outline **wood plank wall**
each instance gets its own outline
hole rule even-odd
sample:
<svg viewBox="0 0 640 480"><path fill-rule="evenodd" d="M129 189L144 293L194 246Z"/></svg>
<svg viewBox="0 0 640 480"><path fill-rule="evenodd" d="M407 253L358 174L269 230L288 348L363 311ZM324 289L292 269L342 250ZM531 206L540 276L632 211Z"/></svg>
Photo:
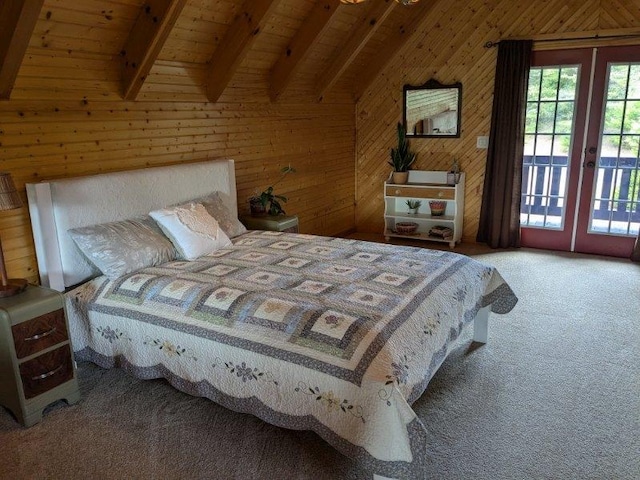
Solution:
<svg viewBox="0 0 640 480"><path fill-rule="evenodd" d="M454 157L459 160L466 177L463 241L475 241L477 230L486 161L486 150L476 148L476 137L489 135L491 116L494 75L497 48L484 48L485 43L503 38L525 38L542 39L600 34L640 33L640 0L556 0L520 2L509 0L438 0L418 32L371 85L357 104L356 225L358 231L382 233L383 227L383 182L389 173L389 149L396 144L395 124L402 119L402 89L404 84L420 85L432 77L443 83L463 82L462 133L460 139L413 139L410 146L418 153L415 169L437 170L448 169ZM535 48L565 48L608 43L579 41L571 42L538 43Z"/></svg>
<svg viewBox="0 0 640 480"><path fill-rule="evenodd" d="M246 199L256 190L261 190L279 178L279 169L289 163L298 170L278 185L278 193L289 196L286 212L299 215L301 231L332 235L352 229L354 221L354 181L353 106L293 105L286 106L163 102L77 101L19 100L0 103L0 156L3 169L11 172L25 202L24 208L0 214L0 229L9 275L37 281L37 271L24 188L26 182L214 158L233 158L236 162L239 209L248 210Z"/></svg>
<svg viewBox="0 0 640 480"><path fill-rule="evenodd" d="M420 29L356 103L351 93L360 91L356 83L367 60L385 45L385 35L402 26L410 10L397 6L389 17L393 21L380 27L381 36L374 39L321 102L317 103L316 81L357 23L367 5L342 6L339 17L320 38L292 84L277 104L269 100L269 71L314 6L315 0L280 0L272 18L216 104L207 102L205 87L208 62L241 4L234 0L189 0L150 72L135 102L122 101L119 54L144 3L140 0L45 0L9 100L0 101L0 169L11 172L26 202L25 182L221 157L236 159L239 203L246 208L246 197L277 179L280 167L291 163L299 172L283 181L278 191L290 197L286 211L300 215L302 232L333 235L356 227L362 231L382 232L382 183L388 172L388 149L395 144L395 125L401 116L401 94L404 83L421 84L432 76L444 83L461 80L464 88L462 138L454 140L414 139L413 146L419 153L417 168L446 169L455 155L467 173L467 205L465 213L465 240L475 238L486 151L475 149L475 136L488 134L492 98L495 49L483 48L485 41L517 36L574 35L581 32L640 30L639 0L540 0L516 3L510 0L421 0L434 3ZM9 275L37 281L37 271L27 207L0 214L0 229Z"/></svg>
<svg viewBox="0 0 640 480"><path fill-rule="evenodd" d="M121 100L119 53L142 5L142 0L94 0L79 2L72 0L46 0L9 100L0 101L0 169L11 173L26 205L20 209L0 213L0 234L10 277L21 277L37 283L37 267L24 186L28 182L216 158L233 158L236 162L239 209L248 211L247 198L278 179L281 167L291 164L297 171L278 185L277 193L289 196L286 212L299 215L301 232L334 235L354 228L355 168L355 103L347 91L334 93L321 104L316 102L314 90L297 84L276 104L269 102L268 66L274 63L291 32L269 29L217 103L208 103L204 86L206 63L224 29L239 7L237 2L190 1L135 102ZM301 23L313 2L283 1L273 22ZM296 12L297 17L289 19L289 11ZM194 51L201 55L193 62Z"/></svg>

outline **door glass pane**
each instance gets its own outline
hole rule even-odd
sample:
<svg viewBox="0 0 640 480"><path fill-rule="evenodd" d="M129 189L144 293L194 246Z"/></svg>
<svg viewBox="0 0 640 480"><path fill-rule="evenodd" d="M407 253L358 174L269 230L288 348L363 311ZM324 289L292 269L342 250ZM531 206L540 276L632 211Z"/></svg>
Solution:
<svg viewBox="0 0 640 480"><path fill-rule="evenodd" d="M640 100L633 101L629 100L626 102L625 115L623 125L623 129L624 133L637 134L640 130Z"/></svg>
<svg viewBox="0 0 640 480"><path fill-rule="evenodd" d="M578 68L572 70L570 69L564 69L560 77L559 98L561 100L572 100L575 98L575 94L577 83L577 78Z"/></svg>
<svg viewBox="0 0 640 480"><path fill-rule="evenodd" d="M620 99L626 99L627 80L629 69L628 65L610 65L609 70L609 76L607 90L607 98L611 100Z"/></svg>
<svg viewBox="0 0 640 480"><path fill-rule="evenodd" d="M636 81L632 81L629 85L628 93L627 94L627 98L630 99L640 100L640 82ZM640 64L630 65L630 79L636 79L640 78Z"/></svg>
<svg viewBox="0 0 640 480"><path fill-rule="evenodd" d="M590 215L589 232L629 236L637 236L640 226L640 64L609 64L607 71L607 83L604 113L600 141L600 149Z"/></svg>
<svg viewBox="0 0 640 480"><path fill-rule="evenodd" d="M606 105L604 120L604 134L617 134L621 132L624 113L625 101L613 101L609 100Z"/></svg>
<svg viewBox="0 0 640 480"><path fill-rule="evenodd" d="M540 104L539 109L537 131L538 133L542 133L551 134L554 129L556 108L557 106L556 102L546 101Z"/></svg>
<svg viewBox="0 0 640 480"><path fill-rule="evenodd" d="M520 222L522 226L552 229L562 229L564 225L570 148L572 140L579 66L546 66L530 68L525 125L525 135Z"/></svg>
<svg viewBox="0 0 640 480"><path fill-rule="evenodd" d="M569 156L569 152L571 137L570 133L566 135L562 134L555 135L554 147L553 149L554 163L560 161L564 158Z"/></svg>
<svg viewBox="0 0 640 480"><path fill-rule="evenodd" d="M557 104L557 108L556 119L556 134L562 134L571 135L573 123L574 101L564 101Z"/></svg>

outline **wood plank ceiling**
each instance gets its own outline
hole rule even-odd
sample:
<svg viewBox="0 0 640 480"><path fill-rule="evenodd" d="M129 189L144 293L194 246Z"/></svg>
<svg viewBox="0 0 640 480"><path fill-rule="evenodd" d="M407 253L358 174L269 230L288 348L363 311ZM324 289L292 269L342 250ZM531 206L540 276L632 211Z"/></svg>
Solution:
<svg viewBox="0 0 640 480"><path fill-rule="evenodd" d="M346 5L337 0L160 0L3 0L0 15L0 28L9 34L0 38L0 99L28 97L30 88L39 88L38 82L30 82L28 72L14 85L28 45L31 53L51 57L51 68L72 59L94 62L82 74L70 66L68 84L58 83L50 93L64 99L65 90L83 90L102 99L149 100L174 92L177 101L242 101L247 99L276 102L325 101L353 104L427 15L434 1L425 0L417 5L403 6L392 0L373 0L357 5Z"/></svg>
<svg viewBox="0 0 640 480"><path fill-rule="evenodd" d="M27 48L40 11L44 0L14 2L10 1L0 4L0 40L0 99L8 99L17 76L22 60Z"/></svg>

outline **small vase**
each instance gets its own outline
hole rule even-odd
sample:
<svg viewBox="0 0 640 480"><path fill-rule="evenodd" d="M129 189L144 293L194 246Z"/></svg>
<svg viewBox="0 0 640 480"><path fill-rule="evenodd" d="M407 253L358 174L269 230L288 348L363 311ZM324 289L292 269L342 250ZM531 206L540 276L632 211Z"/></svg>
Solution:
<svg viewBox="0 0 640 480"><path fill-rule="evenodd" d="M418 214L418 210L420 209L417 208L412 208L414 209L409 209L409 214L416 215Z"/></svg>
<svg viewBox="0 0 640 480"><path fill-rule="evenodd" d="M433 216L440 216L444 215L446 208L446 201L430 201L429 204L432 217Z"/></svg>
<svg viewBox="0 0 640 480"><path fill-rule="evenodd" d="M455 186L455 173L451 172L448 172L447 175L447 185L450 186Z"/></svg>
<svg viewBox="0 0 640 480"><path fill-rule="evenodd" d="M408 178L409 172L393 172L392 175L392 183L395 184L406 184L408 180Z"/></svg>
<svg viewBox="0 0 640 480"><path fill-rule="evenodd" d="M451 172L447 172L447 185L452 186L454 186L458 184L460 180L460 173Z"/></svg>

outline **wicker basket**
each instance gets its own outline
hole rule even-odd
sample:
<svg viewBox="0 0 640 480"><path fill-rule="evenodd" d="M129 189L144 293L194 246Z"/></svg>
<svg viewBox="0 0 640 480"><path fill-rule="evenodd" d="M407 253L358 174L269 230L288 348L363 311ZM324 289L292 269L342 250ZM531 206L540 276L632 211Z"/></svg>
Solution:
<svg viewBox="0 0 640 480"><path fill-rule="evenodd" d="M430 211L432 216L440 216L444 215L446 208L446 201L444 201L435 200L429 202Z"/></svg>
<svg viewBox="0 0 640 480"><path fill-rule="evenodd" d="M400 222L396 223L395 228L396 233L406 235L414 234L418 228L418 224L414 222Z"/></svg>

